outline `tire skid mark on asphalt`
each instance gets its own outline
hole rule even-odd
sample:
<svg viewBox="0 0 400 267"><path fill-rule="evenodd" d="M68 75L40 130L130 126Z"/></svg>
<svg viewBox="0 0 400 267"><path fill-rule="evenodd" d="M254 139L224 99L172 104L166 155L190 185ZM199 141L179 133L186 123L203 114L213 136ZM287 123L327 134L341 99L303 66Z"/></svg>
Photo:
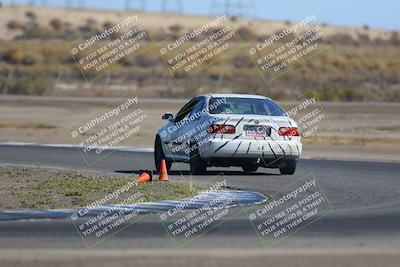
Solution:
<svg viewBox="0 0 400 267"><path fill-rule="evenodd" d="M205 207L206 204L210 206L204 210L211 209L220 209L219 205L223 202L219 201L212 201L222 196L227 199L231 199L231 203L225 207L231 208L234 207L260 204L265 202L269 199L264 195L260 193L252 191L230 190L219 190L221 191L199 193L200 194L192 198L188 198L177 201L165 201L151 202L129 205L107 205L99 206L87 213L86 217L93 217L107 210L113 209L110 215L122 210L130 210L138 212L141 215L152 213L164 212L175 208L182 205L182 203L188 204L179 210L190 211ZM52 210L15 211L8 211L0 212L0 221L44 220L61 219L65 219L76 213L78 211L85 208L78 209Z"/></svg>

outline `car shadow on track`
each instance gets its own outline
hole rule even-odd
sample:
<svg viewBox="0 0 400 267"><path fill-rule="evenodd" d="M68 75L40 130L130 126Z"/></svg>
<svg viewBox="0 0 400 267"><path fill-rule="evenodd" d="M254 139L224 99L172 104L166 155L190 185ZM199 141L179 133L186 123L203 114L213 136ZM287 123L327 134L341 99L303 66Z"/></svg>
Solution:
<svg viewBox="0 0 400 267"><path fill-rule="evenodd" d="M200 175L195 175L198 176L215 176L219 175L240 176L280 176L279 174L260 172L251 172L249 173L241 171L211 170L204 173L206 174ZM190 171L188 170L172 170L167 173L170 175L191 175ZM144 170L115 170L114 172L118 173L133 174L138 174L142 172ZM155 175L159 175L158 171L154 170L151 170L154 176Z"/></svg>

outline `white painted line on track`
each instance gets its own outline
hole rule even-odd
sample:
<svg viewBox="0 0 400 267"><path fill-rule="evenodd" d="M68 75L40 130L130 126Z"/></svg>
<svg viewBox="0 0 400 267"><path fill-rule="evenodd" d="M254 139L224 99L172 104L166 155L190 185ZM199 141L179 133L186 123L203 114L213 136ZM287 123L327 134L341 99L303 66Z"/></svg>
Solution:
<svg viewBox="0 0 400 267"><path fill-rule="evenodd" d="M72 144L43 144L39 143L19 142L0 142L0 146L32 146L45 147L74 148L82 148L81 146ZM154 152L154 148L141 148L125 147L120 146L116 147L111 147L106 150L110 150L125 151L132 152Z"/></svg>

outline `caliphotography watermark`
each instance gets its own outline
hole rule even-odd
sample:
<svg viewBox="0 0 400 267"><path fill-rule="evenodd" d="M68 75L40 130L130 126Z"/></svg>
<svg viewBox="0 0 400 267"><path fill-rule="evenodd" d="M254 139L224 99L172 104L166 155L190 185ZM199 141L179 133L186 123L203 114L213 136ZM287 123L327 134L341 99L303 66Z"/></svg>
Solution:
<svg viewBox="0 0 400 267"><path fill-rule="evenodd" d="M88 34L80 38L69 44L70 52L86 80L93 80L108 72L118 64L122 64L145 51L149 46L145 44L150 38L146 30L139 23L139 16L135 14L123 18L117 23L104 29L100 32L96 31Z"/></svg>
<svg viewBox="0 0 400 267"><path fill-rule="evenodd" d="M302 138L306 138L315 137L319 133L331 129L331 123L328 115L323 108L321 104L315 91L311 90L304 94L300 97L296 99L295 104L285 105L286 114L293 119L294 119L300 131Z"/></svg>
<svg viewBox="0 0 400 267"><path fill-rule="evenodd" d="M190 32L184 34L173 40L167 40L163 46L159 48L159 52L163 60L168 67L172 75L177 82L181 81L195 74L219 59L223 55L233 51L237 43L241 40L240 37L233 27L227 24L229 18L225 15L221 15L216 17L199 27Z"/></svg>
<svg viewBox="0 0 400 267"><path fill-rule="evenodd" d="M145 196L140 192L135 192L134 188L138 185L136 181L131 181L114 191L82 208L76 210L70 217L75 227L87 248L93 247L129 226L133 224L138 219L139 211L137 205L144 202Z"/></svg>
<svg viewBox="0 0 400 267"><path fill-rule="evenodd" d="M216 138L216 134L215 132L217 129L219 134L229 134L229 129L226 127L219 127L223 121L219 117L207 116L210 114L229 114L232 112L226 106L226 98L218 98L214 102L209 104L204 100L197 103L188 111L190 111L187 116L167 127L161 132L162 137L169 135L174 137L167 143L167 148L171 153L171 155L183 154L190 159L191 158L208 149L209 149L209 142ZM196 121L198 123L192 123Z"/></svg>
<svg viewBox="0 0 400 267"><path fill-rule="evenodd" d="M227 180L219 180L214 183L206 190L191 198L185 199L175 207L160 214L160 219L173 243L177 247L183 247L196 238L210 231L221 224L232 216L233 216L231 207L233 200L232 195L227 191L221 191L222 188L227 186Z"/></svg>
<svg viewBox="0 0 400 267"><path fill-rule="evenodd" d="M120 99L110 104L99 112L96 113L71 128L70 135L74 143L78 145L78 149L87 165L92 164L105 157L114 151L116 147L127 145L129 140L135 137L142 129L142 125L147 115L138 97L134 96Z"/></svg>
<svg viewBox="0 0 400 267"><path fill-rule="evenodd" d="M257 233L263 245L269 247L301 230L307 226L333 211L333 208L319 184L318 178L311 174L301 178L284 189L272 195L269 200L265 204L252 208L247 211L249 220Z"/></svg>
<svg viewBox="0 0 400 267"><path fill-rule="evenodd" d="M317 24L317 18L315 14L304 17L304 19L278 32L272 34L262 40L249 48L248 52L256 65L259 72L265 82L269 82L277 78L286 72L292 69L297 65L310 59L314 56L322 52L322 43L329 41L323 30L322 26Z"/></svg>

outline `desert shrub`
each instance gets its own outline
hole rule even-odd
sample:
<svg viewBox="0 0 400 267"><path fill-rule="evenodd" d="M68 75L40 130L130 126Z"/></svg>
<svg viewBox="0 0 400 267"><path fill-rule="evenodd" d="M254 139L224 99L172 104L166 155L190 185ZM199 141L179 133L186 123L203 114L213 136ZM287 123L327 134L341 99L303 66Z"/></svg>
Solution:
<svg viewBox="0 0 400 267"><path fill-rule="evenodd" d="M280 41L278 42L285 43L293 40L297 37L296 36L293 32L289 33L282 38L278 40ZM263 39L267 39L271 37L271 36L275 34L275 35L279 35L283 30L278 30L280 31L277 31L270 35L263 38Z"/></svg>
<svg viewBox="0 0 400 267"><path fill-rule="evenodd" d="M40 51L42 55L46 60L47 61L52 57L54 56L56 52L54 47L52 47L54 46L50 44L46 44L42 46L41 45Z"/></svg>
<svg viewBox="0 0 400 267"><path fill-rule="evenodd" d="M52 19L51 19L49 23L52 28L57 31L61 30L63 27L64 23L58 18L54 18Z"/></svg>
<svg viewBox="0 0 400 267"><path fill-rule="evenodd" d="M42 58L41 54L37 53L33 51L25 51L22 60L22 64L27 65L33 65L38 64L43 62L43 58Z"/></svg>
<svg viewBox="0 0 400 267"><path fill-rule="evenodd" d="M257 38L257 35L251 28L247 27L239 27L237 31L240 36L241 37L243 41L249 41L253 40Z"/></svg>
<svg viewBox="0 0 400 267"><path fill-rule="evenodd" d="M230 16L229 18L231 22L236 22L238 19L238 17L236 16Z"/></svg>
<svg viewBox="0 0 400 267"><path fill-rule="evenodd" d="M163 41L167 39L168 38L168 34L162 29L161 28L151 33L152 39L155 41Z"/></svg>
<svg viewBox="0 0 400 267"><path fill-rule="evenodd" d="M12 64L21 64L24 56L22 49L19 47L11 47L3 53L2 58L5 61Z"/></svg>
<svg viewBox="0 0 400 267"><path fill-rule="evenodd" d="M339 33L337 34L333 34L330 39L335 44L348 45L352 45L356 42L355 41L349 34L345 34Z"/></svg>
<svg viewBox="0 0 400 267"><path fill-rule="evenodd" d="M157 65L159 61L158 60L156 56L146 53L145 54L141 54L135 57L132 64L138 65L139 66L145 68L151 67Z"/></svg>
<svg viewBox="0 0 400 267"><path fill-rule="evenodd" d="M253 63L250 57L247 53L239 53L233 57L233 63L234 67L239 68L249 68L253 66Z"/></svg>
<svg viewBox="0 0 400 267"><path fill-rule="evenodd" d="M93 19L89 19L91 18L87 19L85 24L83 26L79 27L79 30L84 34L91 32L99 31L99 27L97 23L98 22Z"/></svg>
<svg viewBox="0 0 400 267"><path fill-rule="evenodd" d="M24 49L20 46L12 46L6 50L2 54L1 58L6 62L12 64L34 65L43 62L43 58L41 53L36 51L37 50L30 50Z"/></svg>
<svg viewBox="0 0 400 267"><path fill-rule="evenodd" d="M168 28L170 32L175 34L181 32L183 28L180 24L176 24L172 25Z"/></svg>
<svg viewBox="0 0 400 267"><path fill-rule="evenodd" d="M17 20L13 19L11 20L7 23L7 27L12 30L24 29L25 27L23 23Z"/></svg>
<svg viewBox="0 0 400 267"><path fill-rule="evenodd" d="M371 43L370 36L368 34L364 34L362 33L358 35L358 40L359 44L363 45L367 45Z"/></svg>
<svg viewBox="0 0 400 267"><path fill-rule="evenodd" d="M357 92L353 87L347 86L339 86L334 84L330 84L325 90L319 91L319 99L323 101L331 101L335 102L344 101L358 101L363 99L363 96L357 93Z"/></svg>
<svg viewBox="0 0 400 267"><path fill-rule="evenodd" d="M68 22L64 22L63 29L63 33L62 33L64 38L67 39L75 39L79 37L80 37L80 35L78 31L74 28L72 24Z"/></svg>
<svg viewBox="0 0 400 267"><path fill-rule="evenodd" d="M37 16L36 15L33 11L27 11L25 14L26 17L32 20L36 20Z"/></svg>
<svg viewBox="0 0 400 267"><path fill-rule="evenodd" d="M17 94L38 95L44 95L47 91L48 93L49 88L48 86L39 74L31 74L29 75L24 77L18 78L10 82L8 88L8 92L12 94Z"/></svg>
<svg viewBox="0 0 400 267"><path fill-rule="evenodd" d="M166 87L166 89L160 92L160 96L162 97L169 98L176 97L176 94L171 86L167 86L169 87Z"/></svg>
<svg viewBox="0 0 400 267"><path fill-rule="evenodd" d="M400 45L400 33L396 31L394 31L391 33L390 42L393 45Z"/></svg>
<svg viewBox="0 0 400 267"><path fill-rule="evenodd" d="M22 35L18 36L17 40L18 39L49 39L53 38L58 37L58 34L51 29L47 27L41 26L35 23L33 23L28 26L25 29Z"/></svg>
<svg viewBox="0 0 400 267"><path fill-rule="evenodd" d="M115 24L109 21L108 21L104 23L103 23L102 27L104 28L102 29L108 29L113 27L114 25Z"/></svg>
<svg viewBox="0 0 400 267"><path fill-rule="evenodd" d="M115 24L109 21L104 23L103 24L102 26L103 30L109 29L113 27L114 27ZM110 36L111 39L114 40L120 37L121 35L121 33L120 32L116 32L114 31Z"/></svg>

